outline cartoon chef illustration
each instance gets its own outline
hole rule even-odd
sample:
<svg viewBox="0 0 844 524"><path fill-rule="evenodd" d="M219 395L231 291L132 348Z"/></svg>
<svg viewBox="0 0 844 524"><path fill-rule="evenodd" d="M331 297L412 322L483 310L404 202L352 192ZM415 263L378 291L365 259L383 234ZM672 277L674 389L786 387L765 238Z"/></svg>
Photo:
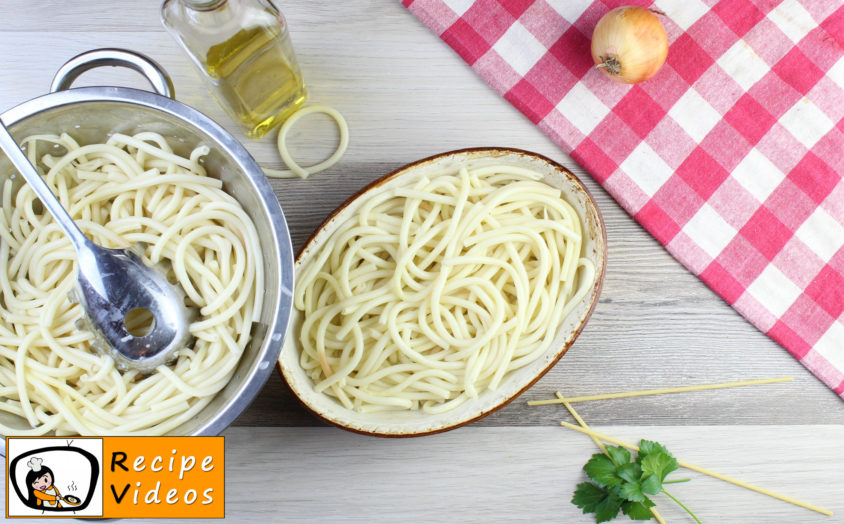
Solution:
<svg viewBox="0 0 844 524"><path fill-rule="evenodd" d="M54 509L61 508L63 500L55 484L55 480L54 475L51 469L43 464L43 459L38 457L33 457L26 463L30 470L27 474L26 481L30 505L34 504L45 509Z"/></svg>

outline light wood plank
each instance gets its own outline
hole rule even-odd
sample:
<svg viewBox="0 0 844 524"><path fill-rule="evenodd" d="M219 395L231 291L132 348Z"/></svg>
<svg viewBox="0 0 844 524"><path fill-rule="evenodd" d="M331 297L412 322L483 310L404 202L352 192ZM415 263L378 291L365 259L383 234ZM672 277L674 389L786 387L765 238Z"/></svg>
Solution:
<svg viewBox="0 0 844 524"><path fill-rule="evenodd" d="M590 522L569 501L576 484L586 479L580 468L596 450L590 439L559 427L467 428L435 436L408 440L375 439L329 429L259 430L255 432L235 428L227 432L227 461L229 474L241 478L256 474L259 485L266 482L257 505L250 499L256 484L250 482L228 487L231 503L228 514L244 521L253 516L249 508L260 508L255 516L286 520L412 522L429 521L492 522L523 521ZM671 428L673 427L602 427L600 431L635 442L644 437L665 443L680 459L817 504L844 516L844 485L830 486L832 479L842 479L838 466L844 459L844 446L840 445L841 426L731 426ZM830 522L827 518L692 472L681 471L676 478L691 477L690 483L673 486L670 492L692 508L704 522L768 523L773 522ZM682 511L662 496L658 506L668 522L691 522ZM280 464L280 469L262 475L259 471L263 463ZM825 449L825 459L816 450Z"/></svg>
<svg viewBox="0 0 844 524"><path fill-rule="evenodd" d="M587 479L581 469L596 448L590 439L560 426L495 428L471 427L429 437L393 440L365 437L330 428L232 428L226 432L226 515L231 521L242 522L595 522L592 516L584 516L569 502L576 484ZM844 514L844 484L839 466L844 462L844 447L840 442L843 426L612 426L595 428L609 435L636 443L642 438L660 441L683 460L835 512L831 518L683 469L668 478L692 478L691 482L669 486L669 490L707 523L768 524L774 522L824 523L839 522ZM693 521L663 494L655 497L659 511L670 524ZM138 524L157 521L137 520Z"/></svg>

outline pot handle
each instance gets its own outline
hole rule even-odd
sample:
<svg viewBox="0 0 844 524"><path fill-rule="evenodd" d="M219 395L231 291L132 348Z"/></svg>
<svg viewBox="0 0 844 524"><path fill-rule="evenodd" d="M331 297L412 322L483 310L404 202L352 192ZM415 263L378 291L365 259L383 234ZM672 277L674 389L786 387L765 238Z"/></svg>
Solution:
<svg viewBox="0 0 844 524"><path fill-rule="evenodd" d="M132 69L142 74L150 83L157 94L175 99L175 90L171 79L161 66L149 57L136 52L123 49L110 48L92 50L78 55L69 60L57 71L50 88L50 93L69 89L74 81L83 73L94 68L106 66L120 66Z"/></svg>

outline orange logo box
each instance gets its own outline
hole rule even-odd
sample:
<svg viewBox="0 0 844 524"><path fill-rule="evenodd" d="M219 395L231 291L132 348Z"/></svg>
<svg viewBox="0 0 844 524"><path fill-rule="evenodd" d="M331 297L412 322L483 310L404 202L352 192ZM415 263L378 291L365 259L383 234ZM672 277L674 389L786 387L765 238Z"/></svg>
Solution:
<svg viewBox="0 0 844 524"><path fill-rule="evenodd" d="M7 482L6 517L169 518L225 518L224 476L225 472L224 437L124 437L30 438L8 437L6 464Z"/></svg>
<svg viewBox="0 0 844 524"><path fill-rule="evenodd" d="M225 466L223 437L104 437L103 448L103 513L104 517L141 518L224 518L224 476Z"/></svg>

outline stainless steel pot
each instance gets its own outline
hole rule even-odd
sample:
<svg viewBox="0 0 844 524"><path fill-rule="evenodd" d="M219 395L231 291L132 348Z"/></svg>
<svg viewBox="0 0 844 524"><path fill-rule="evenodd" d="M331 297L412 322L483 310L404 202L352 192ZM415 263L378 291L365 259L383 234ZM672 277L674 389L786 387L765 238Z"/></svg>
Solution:
<svg viewBox="0 0 844 524"><path fill-rule="evenodd" d="M121 49L99 49L74 57L57 72L49 94L25 102L3 113L0 117L18 141L31 134L67 132L81 144L105 142L110 133L132 134L144 131L153 131L164 135L176 153L186 155L201 143L211 147L204 164L210 175L222 180L224 189L239 201L255 223L260 240L265 275L264 306L259 323L254 326L252 341L246 349L230 382L202 412L169 434L174 435L217 435L243 411L259 392L277 362L291 311L293 280L293 262L291 241L283 212L260 167L240 143L219 125L201 113L173 99L173 88L169 77L159 65L143 55ZM76 77L86 70L104 65L124 66L140 71L150 82L157 93L122 87L89 87L69 89ZM3 412L0 421L12 427L29 428L25 420ZM0 153L0 185L10 176L12 169L5 157ZM23 183L16 176L13 192Z"/></svg>

